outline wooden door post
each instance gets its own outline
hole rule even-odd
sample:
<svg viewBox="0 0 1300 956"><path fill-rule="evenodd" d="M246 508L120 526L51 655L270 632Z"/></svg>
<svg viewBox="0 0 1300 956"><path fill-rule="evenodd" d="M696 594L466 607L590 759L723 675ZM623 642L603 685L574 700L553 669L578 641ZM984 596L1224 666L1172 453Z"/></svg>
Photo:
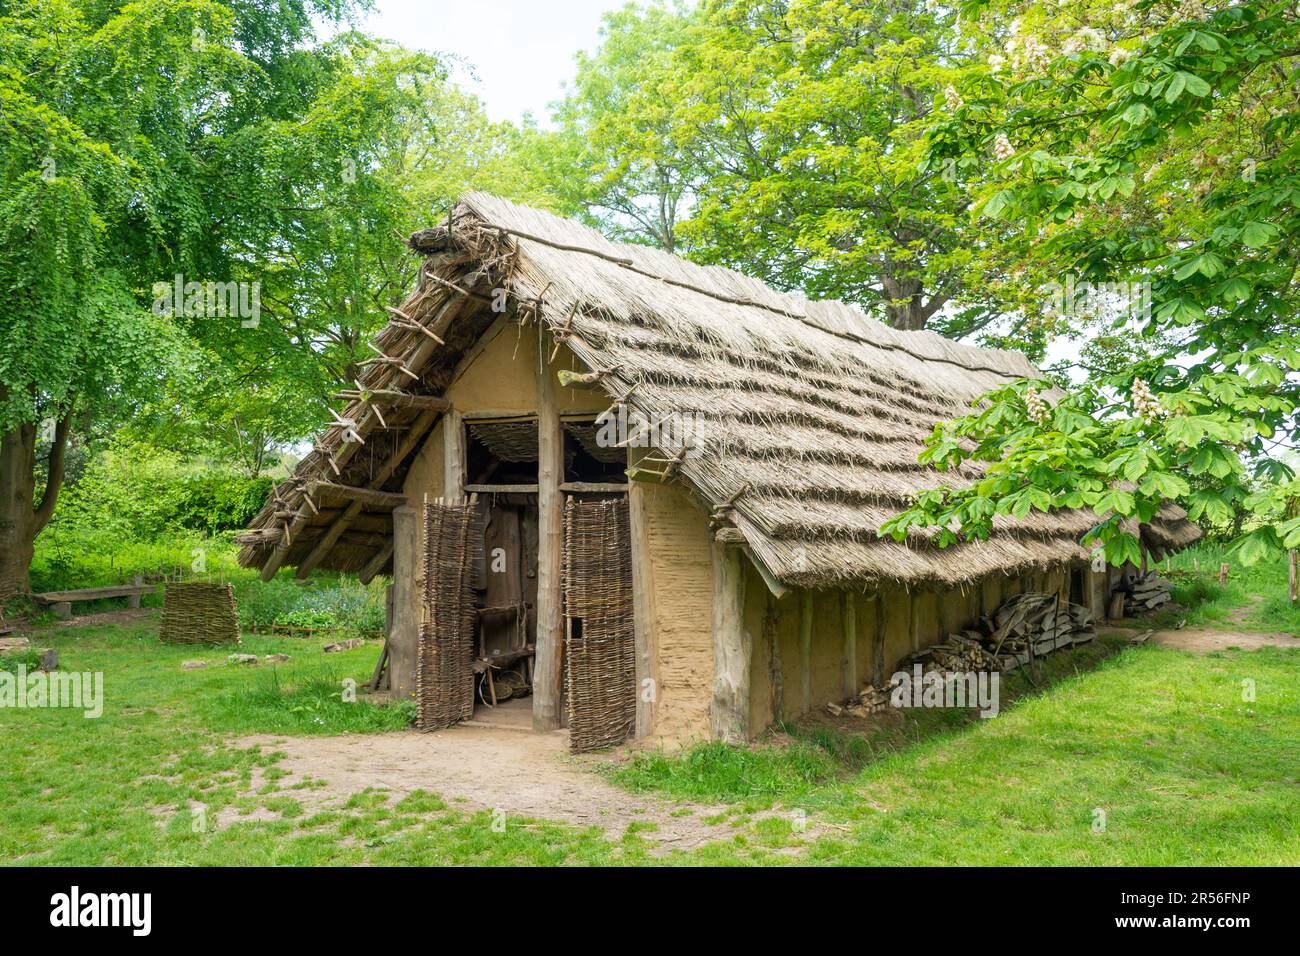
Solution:
<svg viewBox="0 0 1300 956"><path fill-rule="evenodd" d="M537 627L533 691L534 696L533 723L535 732L550 731L560 728L562 714L563 638L561 575L563 542L563 495L559 487L563 479L563 433L556 403L556 384L543 349L538 374L538 512Z"/></svg>

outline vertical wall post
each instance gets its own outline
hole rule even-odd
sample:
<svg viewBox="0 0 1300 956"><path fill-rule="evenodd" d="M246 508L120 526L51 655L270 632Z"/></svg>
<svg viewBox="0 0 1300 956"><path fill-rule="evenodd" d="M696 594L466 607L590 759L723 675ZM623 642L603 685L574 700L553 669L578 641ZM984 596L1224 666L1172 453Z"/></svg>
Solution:
<svg viewBox="0 0 1300 956"><path fill-rule="evenodd" d="M801 593L800 637L800 652L802 703L802 713L809 713L812 708L812 635L814 615L814 600L812 590L804 589Z"/></svg>
<svg viewBox="0 0 1300 956"><path fill-rule="evenodd" d="M845 590L843 594L843 651L842 655L843 693L845 699L853 698L858 692L856 653L856 599L853 591Z"/></svg>
<svg viewBox="0 0 1300 956"><path fill-rule="evenodd" d="M393 700L411 700L415 692L416 653L420 619L420 578L422 571L419 555L419 523L422 516L416 506L405 504L393 510L393 556L394 568L391 605L391 623L387 637L389 660L389 685Z"/></svg>
<svg viewBox="0 0 1300 956"><path fill-rule="evenodd" d="M556 401L556 383L543 349L539 366L537 388L538 418L538 528L539 550L538 559L537 630L533 690L534 697L533 724L535 732L559 729L562 721L563 629L561 568L563 543L563 495L559 487L563 479L563 434Z"/></svg>
<svg viewBox="0 0 1300 956"><path fill-rule="evenodd" d="M653 609L654 590L649 545L645 496L648 492L644 483L633 481L629 484L628 497L631 544L633 597L633 620L635 651L636 705L636 738L647 737L653 733L655 712L658 695L657 655L654 644Z"/></svg>
<svg viewBox="0 0 1300 956"><path fill-rule="evenodd" d="M465 497L466 473L466 441L463 415L452 409L445 412L442 420L444 449L444 473L443 496L449 501L458 501Z"/></svg>
<svg viewBox="0 0 1300 956"><path fill-rule="evenodd" d="M751 642L743 624L745 577L740 551L715 541L712 546L713 577L714 581L713 612L714 679L711 718L713 738L726 743L741 744L747 742L749 735Z"/></svg>

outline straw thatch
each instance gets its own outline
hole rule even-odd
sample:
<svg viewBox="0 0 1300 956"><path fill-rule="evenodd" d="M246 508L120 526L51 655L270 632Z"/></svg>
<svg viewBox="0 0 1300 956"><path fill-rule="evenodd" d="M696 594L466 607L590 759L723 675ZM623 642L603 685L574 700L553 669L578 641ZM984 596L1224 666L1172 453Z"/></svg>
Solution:
<svg viewBox="0 0 1300 956"><path fill-rule="evenodd" d="M972 400L999 384L1038 374L1023 354L965 346L929 332L899 332L840 302L811 302L723 268L698 266L656 249L618 244L577 223L483 194L471 194L455 207L445 224L412 236L412 247L428 256L417 289L376 341L383 354L402 357L419 382L389 364L371 365L362 384L437 395L449 384L465 351L493 321L492 290L506 289L510 317L543 326L572 351L612 399L623 398L629 414L650 419L671 414L699 427L660 436L656 456L677 459L670 471L776 581L816 587L904 583L910 586L950 587L994 574L1026 574L1089 558L1079 539L1098 519L1087 513L1036 514L1024 521L999 521L991 538L938 551L921 533L904 544L876 537L881 523L907 505L914 493L950 480L970 480L981 472L973 464L950 476L919 465L916 458L935 423L963 414ZM247 565L265 566L278 545L288 565L305 558L332 520L303 511L309 480L331 475L331 466L319 451L302 463L292 484L255 519L240 558ZM366 510L373 527L353 523L321 565L354 571L374 560L382 544L355 538L369 530L382 535L388 516ZM1142 531L1156 553L1187 545L1200 533L1172 504ZM365 479L338 425L319 444L324 451L347 458L343 475ZM359 420L371 461L386 437L357 402L342 417ZM416 324L433 331L445 344L434 343ZM400 468L387 487L400 488Z"/></svg>

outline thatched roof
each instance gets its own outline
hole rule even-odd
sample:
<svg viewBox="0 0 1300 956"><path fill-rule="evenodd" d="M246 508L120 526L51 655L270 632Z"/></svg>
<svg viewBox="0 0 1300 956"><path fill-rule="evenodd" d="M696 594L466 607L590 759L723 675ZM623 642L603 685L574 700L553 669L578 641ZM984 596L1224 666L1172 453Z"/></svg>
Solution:
<svg viewBox="0 0 1300 956"><path fill-rule="evenodd" d="M450 382L465 351L496 317L488 306L491 289L506 288L512 313L522 322L541 321L591 371L604 373L597 386L643 416L703 416L703 427L671 474L724 526L723 536L743 545L770 576L784 584L817 587L902 583L922 587L952 587L995 574L1025 574L1089 558L1079 539L1098 519L1087 512L1035 513L1023 521L999 520L991 539L937 550L921 535L905 544L877 537L879 527L918 491L955 479L916 463L923 441L936 423L963 414L970 401L1001 383L1039 374L1020 353L970 347L929 332L899 332L840 302L809 302L727 269L699 266L652 248L614 243L586 226L483 194L468 194L443 224L412 236L412 247L428 256L417 287L375 342L385 355L401 357L418 382L389 363L368 366L362 385L439 396ZM314 479L365 485L404 433L380 428L368 405L357 401L344 412L367 442L359 447L334 426L242 538L245 566L296 564L316 550L326 551L320 566L351 570L386 568L381 542L356 533L382 537L389 521L385 507L364 507L336 545L315 547L339 512L322 518L310 511L308 482ZM1142 533L1156 554L1194 542L1200 532L1171 504ZM388 426L430 423L378 403ZM399 491L408 457L396 465L381 490ZM968 463L955 478L975 478L980 469ZM681 447L659 447L658 457L672 458ZM316 506L339 506L326 495ZM445 341L438 345L418 324Z"/></svg>

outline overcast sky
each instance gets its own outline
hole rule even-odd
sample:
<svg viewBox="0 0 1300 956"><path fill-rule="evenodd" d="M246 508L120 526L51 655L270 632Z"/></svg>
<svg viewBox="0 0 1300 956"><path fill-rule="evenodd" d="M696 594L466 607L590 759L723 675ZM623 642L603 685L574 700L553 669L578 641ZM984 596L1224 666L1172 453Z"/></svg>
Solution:
<svg viewBox="0 0 1300 956"><path fill-rule="evenodd" d="M549 103L560 98L564 84L573 80L575 52L595 49L602 13L621 8L626 0L444 0L375 0L375 10L359 24L363 30L409 47L458 55L474 70L474 76L462 73L457 79L482 99L490 118L518 122L525 112L532 112L540 124L549 125Z"/></svg>

